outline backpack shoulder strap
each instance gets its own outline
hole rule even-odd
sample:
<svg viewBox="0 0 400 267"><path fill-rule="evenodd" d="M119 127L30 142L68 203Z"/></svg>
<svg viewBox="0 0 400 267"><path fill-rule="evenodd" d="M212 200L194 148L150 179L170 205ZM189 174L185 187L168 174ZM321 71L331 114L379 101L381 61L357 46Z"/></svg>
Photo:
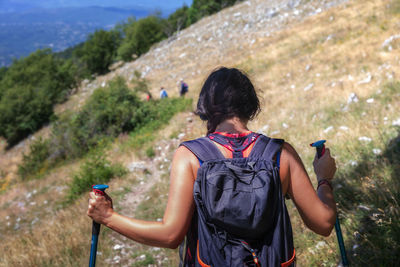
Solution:
<svg viewBox="0 0 400 267"><path fill-rule="evenodd" d="M275 139L262 135L260 135L257 139L255 144L249 156L250 157L265 158L263 159L270 160L275 160L275 156L280 152L283 145L284 141L283 139Z"/></svg>
<svg viewBox="0 0 400 267"><path fill-rule="evenodd" d="M217 159L225 158L218 148L217 147L208 137L202 137L197 139L186 141L180 144L181 146L185 146L187 148L199 159L203 162L205 161Z"/></svg>

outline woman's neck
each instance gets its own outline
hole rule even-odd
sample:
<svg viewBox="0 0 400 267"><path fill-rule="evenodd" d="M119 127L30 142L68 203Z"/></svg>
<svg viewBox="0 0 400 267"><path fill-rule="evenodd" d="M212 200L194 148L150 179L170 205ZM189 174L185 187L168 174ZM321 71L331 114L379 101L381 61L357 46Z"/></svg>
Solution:
<svg viewBox="0 0 400 267"><path fill-rule="evenodd" d="M217 126L215 131L218 132L237 133L241 134L242 133L249 131L247 127L247 122L244 122L237 117L233 117L233 118L225 120Z"/></svg>

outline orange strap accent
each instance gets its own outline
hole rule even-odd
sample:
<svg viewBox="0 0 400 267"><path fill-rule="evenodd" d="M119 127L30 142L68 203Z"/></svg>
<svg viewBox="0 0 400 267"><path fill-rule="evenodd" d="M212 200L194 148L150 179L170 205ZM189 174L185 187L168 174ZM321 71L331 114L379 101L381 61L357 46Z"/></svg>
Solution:
<svg viewBox="0 0 400 267"><path fill-rule="evenodd" d="M197 253L197 257L198 263L201 265L199 266L206 267L211 267L211 266L206 264L201 260L199 250L199 239L197 242L197 251L196 255Z"/></svg>
<svg viewBox="0 0 400 267"><path fill-rule="evenodd" d="M291 259L288 261L281 264L281 267L287 267L291 265L295 259L295 248L293 251L293 255Z"/></svg>
<svg viewBox="0 0 400 267"><path fill-rule="evenodd" d="M246 158L248 157L252 150L255 144L255 142L254 142L251 144L244 150L243 150L242 154L243 152L243 157Z"/></svg>

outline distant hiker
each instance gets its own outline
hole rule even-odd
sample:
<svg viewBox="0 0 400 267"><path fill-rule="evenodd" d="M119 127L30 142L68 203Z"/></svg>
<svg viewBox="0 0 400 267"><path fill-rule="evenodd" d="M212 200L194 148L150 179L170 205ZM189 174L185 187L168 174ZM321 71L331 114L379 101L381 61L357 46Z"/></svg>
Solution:
<svg viewBox="0 0 400 267"><path fill-rule="evenodd" d="M108 195L102 196L91 193L87 215L97 221L133 240L147 245L171 248L176 248L181 244L181 266L274 266L295 266L295 255L291 225L285 202L286 194L294 202L306 226L316 233L325 236L330 235L336 219L336 207L330 182L333 178L336 171L336 164L328 149L321 158L316 157L313 163L319 186L315 190L300 158L292 146L281 139L273 139L248 129L247 123L260 112L260 103L253 85L246 75L237 69L219 68L210 74L200 92L196 113L203 120L207 122L207 136L182 143L175 153L170 172L170 186L168 200L163 219L159 221L147 221L125 217L113 210L112 202Z"/></svg>
<svg viewBox="0 0 400 267"><path fill-rule="evenodd" d="M180 90L179 92L181 97L182 97L188 92L188 88L189 88L186 82L183 81L183 79L181 79L180 84Z"/></svg>
<svg viewBox="0 0 400 267"><path fill-rule="evenodd" d="M160 90L160 97L161 99L169 97L168 96L167 91L163 88L165 87L161 87Z"/></svg>
<svg viewBox="0 0 400 267"><path fill-rule="evenodd" d="M152 96L150 92L148 90L146 93L146 100L149 101L152 99Z"/></svg>

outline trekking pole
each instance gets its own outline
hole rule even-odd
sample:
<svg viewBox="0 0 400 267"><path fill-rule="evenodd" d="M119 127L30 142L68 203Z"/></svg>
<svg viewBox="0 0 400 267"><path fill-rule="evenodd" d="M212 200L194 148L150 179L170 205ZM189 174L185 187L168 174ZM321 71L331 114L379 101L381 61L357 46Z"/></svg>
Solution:
<svg viewBox="0 0 400 267"><path fill-rule="evenodd" d="M341 229L338 215L337 214L335 225L335 229L337 237L343 266L349 266L349 265L344 244L343 237ZM322 157L325 152L325 147L324 142L325 144L326 140L320 140L309 145L313 146L311 147L316 147L317 152L317 156L318 158Z"/></svg>
<svg viewBox="0 0 400 267"><path fill-rule="evenodd" d="M98 238L100 231L100 224L96 222L93 219L92 230L92 234L91 245L90 256L89 267L95 267L96 261L97 248ZM93 192L100 195L104 195L104 191L109 187L108 185L100 184L98 185L94 185L92 186Z"/></svg>

